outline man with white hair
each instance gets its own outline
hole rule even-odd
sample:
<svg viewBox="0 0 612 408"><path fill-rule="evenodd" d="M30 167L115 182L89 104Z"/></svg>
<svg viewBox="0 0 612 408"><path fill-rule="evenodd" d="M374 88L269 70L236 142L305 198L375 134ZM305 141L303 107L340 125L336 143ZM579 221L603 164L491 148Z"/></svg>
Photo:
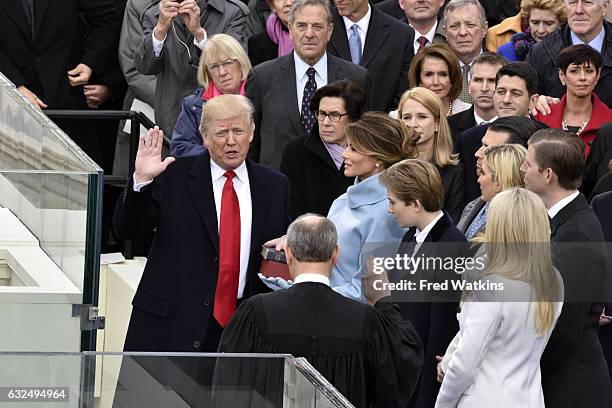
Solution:
<svg viewBox="0 0 612 408"><path fill-rule="evenodd" d="M482 53L483 41L487 33L488 25L485 12L478 0L451 0L447 5L444 11L443 24L448 44L458 55L461 67L463 79L463 84L461 93L459 98L464 102L472 104L472 100L469 94L468 89L469 80L471 77L471 66L476 57Z"/></svg>
<svg viewBox="0 0 612 408"><path fill-rule="evenodd" d="M564 0L567 14L567 24L558 31L546 37L540 42L534 45L527 57L526 61L538 71L540 87L539 94L560 98L567 92L559 79L557 63L557 57L562 49L572 45L587 44L602 54L603 64L599 80L595 88L595 92L600 99L610 107L612 103L612 52L612 24L604 20L609 6L609 0Z"/></svg>

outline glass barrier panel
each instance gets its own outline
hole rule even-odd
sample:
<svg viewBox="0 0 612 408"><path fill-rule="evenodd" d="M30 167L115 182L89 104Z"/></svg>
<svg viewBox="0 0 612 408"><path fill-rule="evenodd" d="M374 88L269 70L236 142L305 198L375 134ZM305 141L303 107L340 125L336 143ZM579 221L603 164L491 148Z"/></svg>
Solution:
<svg viewBox="0 0 612 408"><path fill-rule="evenodd" d="M73 319L76 323L69 326L77 328L69 335L80 341L71 341L58 348L50 348L44 343L45 332L41 330L32 338L40 340L36 347L26 338L22 347L14 348L14 343L0 336L0 350L13 351L35 351L52 350L65 352L81 350L80 342L81 334L79 318L71 315L72 304L91 303L93 290L97 281L99 265L99 228L101 208L102 171L76 144L38 109L29 103L6 78L0 75L0 226L0 307L13 310L13 314L0 316L0 320L7 320L5 327L14 327L16 333L36 332L36 327L26 327L28 320L19 320L44 304L63 305L63 307L49 308L59 313L48 317L50 323L57 321L60 326L65 319Z"/></svg>
<svg viewBox="0 0 612 408"><path fill-rule="evenodd" d="M305 359L296 359L289 355L275 354L155 353L16 353L0 352L0 372L7 374L0 377L0 406L4 407L103 408L151 408L246 407L269 408L349 408L354 407L311 367Z"/></svg>

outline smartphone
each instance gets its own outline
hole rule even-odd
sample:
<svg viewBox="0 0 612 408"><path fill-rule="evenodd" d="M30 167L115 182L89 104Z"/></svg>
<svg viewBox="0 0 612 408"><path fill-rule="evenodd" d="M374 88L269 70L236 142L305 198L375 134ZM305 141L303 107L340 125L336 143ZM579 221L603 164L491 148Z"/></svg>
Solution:
<svg viewBox="0 0 612 408"><path fill-rule="evenodd" d="M276 262L285 264L287 263L284 251L277 251L273 248L262 246L262 249L261 254L264 259Z"/></svg>

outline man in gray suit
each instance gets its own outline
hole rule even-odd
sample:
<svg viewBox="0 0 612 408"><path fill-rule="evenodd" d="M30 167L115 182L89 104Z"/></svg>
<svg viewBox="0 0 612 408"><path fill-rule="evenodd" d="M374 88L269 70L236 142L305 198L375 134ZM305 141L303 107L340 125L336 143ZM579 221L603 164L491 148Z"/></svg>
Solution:
<svg viewBox="0 0 612 408"><path fill-rule="evenodd" d="M245 31L247 7L239 0L162 0L158 3L151 4L142 15L142 25L144 29L144 40L140 50L135 57L135 64L138 71L144 74L157 76L155 99L155 118L165 135L171 135L181 108L182 99L193 92L198 85L196 78L200 52L207 38L215 34L224 33L235 38L246 48L246 36Z"/></svg>
<svg viewBox="0 0 612 408"><path fill-rule="evenodd" d="M326 47L330 39L333 28L331 11L327 0L298 0L293 3L289 18L289 31L294 47L294 52L274 60L265 62L253 68L249 73L246 83L246 96L251 99L255 107L255 134L249 153L251 158L275 169L279 169L282 150L286 142L311 131L316 124L315 114L308 109L311 97L318 88L332 82L344 79L356 80L367 88L368 80L368 73L366 69L355 64L327 54Z"/></svg>

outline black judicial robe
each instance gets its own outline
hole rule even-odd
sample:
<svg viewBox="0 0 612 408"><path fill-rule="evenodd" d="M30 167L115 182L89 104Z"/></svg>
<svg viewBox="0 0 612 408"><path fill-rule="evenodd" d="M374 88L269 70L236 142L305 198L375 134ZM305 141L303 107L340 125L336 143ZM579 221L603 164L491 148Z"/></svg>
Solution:
<svg viewBox="0 0 612 408"><path fill-rule="evenodd" d="M299 357L304 357L356 407L404 407L414 390L423 361L423 350L417 334L411 323L401 321L397 306L381 300L373 307L346 298L321 283L303 282L285 290L255 296L243 302L222 335L219 351L239 353L284 353ZM283 383L283 360L246 358L218 359L214 381L216 389L214 396L216 406L233 407L271 407L282 406ZM244 392L222 392L226 385L228 390L240 389Z"/></svg>

